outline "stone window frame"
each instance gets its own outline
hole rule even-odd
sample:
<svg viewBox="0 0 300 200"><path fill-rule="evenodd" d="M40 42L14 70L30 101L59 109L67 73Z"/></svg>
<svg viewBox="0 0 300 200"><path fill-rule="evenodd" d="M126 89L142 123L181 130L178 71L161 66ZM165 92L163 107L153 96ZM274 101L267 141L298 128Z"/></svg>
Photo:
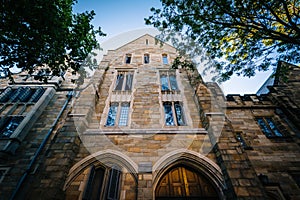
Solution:
<svg viewBox="0 0 300 200"><path fill-rule="evenodd" d="M176 71L174 70L160 70L159 73L160 84L161 92L165 93L166 92L180 92L178 83L177 78ZM163 77L166 76L167 78L168 89L166 89L166 90L162 88L163 83L162 82L162 77ZM176 88L172 89L172 85L170 77L175 77L175 82L174 82L176 86Z"/></svg>
<svg viewBox="0 0 300 200"><path fill-rule="evenodd" d="M253 149L250 144L249 141L246 140L245 135L242 131L237 131L236 133L235 131L235 136L237 141L240 143L241 147L245 150L253 150Z"/></svg>
<svg viewBox="0 0 300 200"><path fill-rule="evenodd" d="M15 89L23 87L28 88L35 88L33 89L41 88L44 90L43 94L40 96L36 102L30 102L32 105L31 109L26 111L22 116L24 117L23 119L13 132L14 133L11 133L9 137L0 139L0 151L4 153L7 153L7 155L15 154L16 149L20 146L21 143L27 135L27 134L40 115L41 115L45 108L48 104L54 95L55 93L55 89L51 87L31 86L21 86L17 87L11 86L11 88ZM15 102L11 102L1 103L4 104L10 104L13 106L17 106L22 105L25 103L23 102L23 103L19 101ZM12 113L8 114L10 115L5 114L4 117L13 117ZM14 115L17 116L19 115Z"/></svg>
<svg viewBox="0 0 300 200"><path fill-rule="evenodd" d="M145 53L143 57L143 63L145 64L149 64L150 62L150 54L149 53Z"/></svg>
<svg viewBox="0 0 300 200"><path fill-rule="evenodd" d="M112 91L116 92L119 92L132 91L134 76L134 71L132 70L117 70L116 77L114 84L114 90ZM121 88L118 88L119 83L118 81L119 79L117 78L121 75L124 75L124 77L122 81L122 85ZM128 89L126 89L128 79L128 75L132 75L131 76L130 88Z"/></svg>
<svg viewBox="0 0 300 200"><path fill-rule="evenodd" d="M125 55L125 64L131 64L132 60L132 54L129 53Z"/></svg>
<svg viewBox="0 0 300 200"><path fill-rule="evenodd" d="M286 136L282 130L278 128L280 124L277 123L279 122L275 120L273 116L256 116L255 119L256 122L263 134L268 138L285 138ZM259 122L260 121L262 122Z"/></svg>
<svg viewBox="0 0 300 200"><path fill-rule="evenodd" d="M101 199L118 200L120 196L121 190L122 176L122 172L120 167L116 165L112 165L111 167L105 166L97 166L93 165L89 167L88 177L87 177L85 186L83 194L83 199L89 199L93 196L97 196L97 199ZM99 183L99 188L92 187L96 184L94 183ZM96 194L93 193L98 193Z"/></svg>
<svg viewBox="0 0 300 200"><path fill-rule="evenodd" d="M169 63L169 61L168 54L164 53L162 55L162 62L164 65L168 65Z"/></svg>
<svg viewBox="0 0 300 200"><path fill-rule="evenodd" d="M131 105L130 102L111 102L109 106L109 107L105 124L105 127L113 127L128 126L129 122L131 108L130 105ZM116 106L116 112L114 118L114 123L113 125L109 125L108 122L110 116L111 108L112 106ZM120 121L125 119L122 116L122 108L126 108L124 107L128 107L126 120L126 124L124 124L120 125ZM125 105L127 106L122 106Z"/></svg>
<svg viewBox="0 0 300 200"><path fill-rule="evenodd" d="M171 127L176 126L174 127L183 126L187 126L187 123L184 109L183 102L177 101L165 101L163 102L162 102L164 117L164 126ZM166 114L165 105L171 105L172 113L173 125L168 125L166 121ZM176 110L175 105L179 105L181 110L181 117L182 123L180 124L178 120L178 115Z"/></svg>

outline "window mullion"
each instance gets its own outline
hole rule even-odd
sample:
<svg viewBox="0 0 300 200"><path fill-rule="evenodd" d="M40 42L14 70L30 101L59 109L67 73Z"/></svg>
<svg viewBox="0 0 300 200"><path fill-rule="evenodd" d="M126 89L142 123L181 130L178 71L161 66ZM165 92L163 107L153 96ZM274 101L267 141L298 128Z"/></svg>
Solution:
<svg viewBox="0 0 300 200"><path fill-rule="evenodd" d="M267 127L272 134L272 136L276 136L276 135L270 126L266 118L263 118L264 121Z"/></svg>
<svg viewBox="0 0 300 200"><path fill-rule="evenodd" d="M172 91L171 83L170 80L169 73L167 73L167 78L169 90ZM173 105L173 104L172 103L172 105Z"/></svg>
<svg viewBox="0 0 300 200"><path fill-rule="evenodd" d="M125 89L127 81L127 74L128 73L124 72L124 77L122 86L122 90L120 91L125 91Z"/></svg>
<svg viewBox="0 0 300 200"><path fill-rule="evenodd" d="M177 118L176 113L174 102L172 102L172 110L173 118L175 126L178 126Z"/></svg>
<svg viewBox="0 0 300 200"><path fill-rule="evenodd" d="M122 104L120 101L118 104L116 118L115 126L118 126L119 125L120 113Z"/></svg>

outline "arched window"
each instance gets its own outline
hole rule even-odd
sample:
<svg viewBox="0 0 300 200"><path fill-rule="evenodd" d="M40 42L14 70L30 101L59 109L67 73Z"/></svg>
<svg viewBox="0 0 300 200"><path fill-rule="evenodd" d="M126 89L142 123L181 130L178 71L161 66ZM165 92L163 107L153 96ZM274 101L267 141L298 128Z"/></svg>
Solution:
<svg viewBox="0 0 300 200"><path fill-rule="evenodd" d="M183 166L176 166L165 173L159 182L156 188L155 193L155 200L171 200L175 199L186 200L211 199L219 199L217 191L211 183L205 176L198 172L190 168Z"/></svg>
<svg viewBox="0 0 300 200"><path fill-rule="evenodd" d="M98 200L100 199L115 200L119 199L120 187L121 169L117 166L113 166L110 168L98 167L92 166L89 174L88 179L83 196L82 200Z"/></svg>

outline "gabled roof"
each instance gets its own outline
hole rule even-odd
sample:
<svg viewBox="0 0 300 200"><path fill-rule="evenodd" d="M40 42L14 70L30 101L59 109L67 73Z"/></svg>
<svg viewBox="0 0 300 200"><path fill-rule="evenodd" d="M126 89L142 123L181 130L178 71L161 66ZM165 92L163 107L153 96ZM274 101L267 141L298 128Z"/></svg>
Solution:
<svg viewBox="0 0 300 200"><path fill-rule="evenodd" d="M162 41L154 36L150 34L146 33L147 34L144 34L138 37L137 38L130 41L115 49L116 51L130 44L131 43L132 43L146 36L150 37L156 40L158 40L158 43L160 43L160 42L164 44L162 45L166 45L170 47L175 49L175 47L167 43Z"/></svg>

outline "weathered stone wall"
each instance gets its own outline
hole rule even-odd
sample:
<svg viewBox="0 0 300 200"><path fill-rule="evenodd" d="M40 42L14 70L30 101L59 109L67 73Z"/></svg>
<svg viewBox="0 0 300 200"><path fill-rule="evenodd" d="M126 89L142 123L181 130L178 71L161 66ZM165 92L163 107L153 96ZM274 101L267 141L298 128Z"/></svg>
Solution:
<svg viewBox="0 0 300 200"><path fill-rule="evenodd" d="M296 136L295 130L286 123L283 116L278 114L278 109L282 109L280 106L272 103L270 98L262 96L251 95L241 96L236 95L226 97L231 100L227 102L227 116L231 123L233 133L239 133L243 137L250 148L244 149L236 140L236 136L232 135L231 141L235 143L237 148L241 154L245 155L248 162L254 171L257 177L267 176L269 182L260 182L265 188L265 195L269 195L270 191L267 187L278 187L285 197L295 199L299 198L300 191L292 177L293 173L298 173L300 169L300 157L299 140ZM256 121L256 117L271 117L277 126L277 127L286 137L268 138L264 135ZM242 183L252 187L253 187L253 182L245 181ZM245 172L240 166L237 171L239 175ZM235 157L240 153L234 152ZM222 144L221 140L218 146L220 147ZM251 197L254 194L250 194Z"/></svg>
<svg viewBox="0 0 300 200"><path fill-rule="evenodd" d="M293 68L288 83L280 82L271 89L271 93L263 96L249 95L229 95L225 98L216 83L204 83L197 72L184 69L175 70L179 91L163 93L160 87L160 71L169 70L170 65L177 54L175 49L168 45L161 46L150 35L145 35L115 50L110 50L104 57L94 75L77 88L72 99L55 127L51 127L66 99L67 91L77 87L69 80L77 77L67 74L71 78L66 81L55 79L56 83L41 84L46 87L52 85L55 89L55 94L15 154L0 162L0 167L9 169L0 185L0 200L9 199L17 184L49 130L51 134L39 156L28 171L28 175L17 194L17 199L82 199L86 188L91 166L103 166L109 168L115 164L120 167L122 174L120 188L120 199L154 199L155 188L164 174L177 165L190 167L204 174L211 182L219 193L221 199L267 199L273 195L278 199L300 199L300 191L294 176L300 173L299 129L297 128L299 104L299 68ZM128 126L120 127L109 127L105 125L110 103L114 101L130 101ZM183 105L186 122L186 126L165 126L162 101L181 101ZM271 116L280 129L284 131L287 137L277 138L267 138L262 132L255 119L261 116ZM113 91L118 71L133 71L133 90L119 92ZM24 76L20 76L16 79L19 84L38 84L31 77L24 80ZM143 63L143 54L150 54L150 64ZM131 54L132 58L130 65L125 63L125 54ZM169 64L162 64L162 54L168 55ZM242 145L237 136L242 136L247 146ZM0 81L2 88L7 87L7 82Z"/></svg>
<svg viewBox="0 0 300 200"><path fill-rule="evenodd" d="M30 163L48 132L53 128L50 138L53 138L60 126L61 127L64 122L63 118L66 116L67 112L66 110L59 124L54 127L52 125L56 118L64 103L67 98L66 96L67 92L56 92L56 93L48 105L42 113L40 117L29 132L24 140L20 145L15 154L10 156L7 160L1 160L0 165L2 167L8 167L9 169L3 180L0 184L0 199L9 199L16 187L23 174L28 170L28 175L24 183L18 192L18 198L24 197L27 192L30 194L34 189L29 189L31 182L38 183L35 187L40 189L44 188L43 191L44 193L46 187L51 191L51 183L55 182L53 175L59 180L61 179L60 175L64 172L64 167L59 163L56 164L56 167L51 165L42 167L44 159L47 154L46 150L47 146L43 150L41 156L38 157L37 161L33 163L32 167L28 169ZM44 180L36 179L37 175L40 170L47 170L43 172L46 173L51 169L56 170L56 173L51 175L46 175L42 179ZM69 160L68 154L63 147L69 145L69 143L73 142L71 138L66 138L63 142L62 147L60 149L65 155L66 159ZM42 182L36 181L38 180Z"/></svg>

